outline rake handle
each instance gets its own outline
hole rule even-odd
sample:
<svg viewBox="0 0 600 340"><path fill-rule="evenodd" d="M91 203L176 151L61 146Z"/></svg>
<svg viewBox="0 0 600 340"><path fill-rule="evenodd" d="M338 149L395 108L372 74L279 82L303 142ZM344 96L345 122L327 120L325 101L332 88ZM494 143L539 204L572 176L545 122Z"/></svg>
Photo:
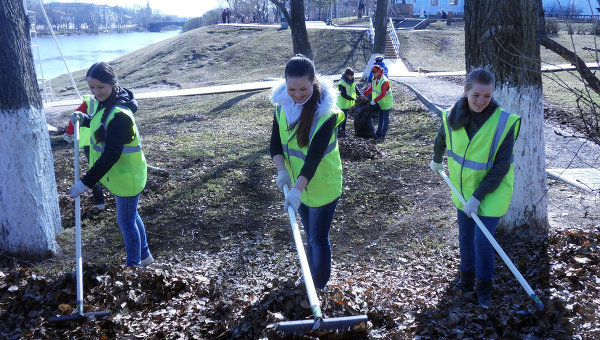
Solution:
<svg viewBox="0 0 600 340"><path fill-rule="evenodd" d="M75 197L75 214L76 250L76 282L77 304L77 312L79 315L83 315L83 284L82 269L81 222L80 196ZM76 120L74 124L74 183L78 183L80 174L79 163L79 120Z"/></svg>
<svg viewBox="0 0 600 340"><path fill-rule="evenodd" d="M544 307L540 300L521 274L491 234L480 219L477 214L472 214L470 217L475 221L477 225L500 256L527 293L534 301L542 311ZM463 205L466 205L466 201L462 195L457 189L443 170L438 170L439 174L444 180L453 192L459 199Z"/></svg>
<svg viewBox="0 0 600 340"><path fill-rule="evenodd" d="M296 214L291 206L288 206L288 213L293 235L294 240L299 259L302 272L307 293L312 312L315 320L315 325L318 329L318 323L324 318L321 309L321 305L316 293L311 273L299 228L296 218ZM284 185L283 190L286 198L289 192L287 185Z"/></svg>

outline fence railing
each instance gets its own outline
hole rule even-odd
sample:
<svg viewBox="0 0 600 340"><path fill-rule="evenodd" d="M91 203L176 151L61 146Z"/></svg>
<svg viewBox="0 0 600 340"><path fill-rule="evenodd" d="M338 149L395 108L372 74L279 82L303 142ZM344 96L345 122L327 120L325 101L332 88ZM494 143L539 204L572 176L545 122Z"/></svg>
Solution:
<svg viewBox="0 0 600 340"><path fill-rule="evenodd" d="M369 37L371 41L372 46L374 46L375 32L372 19L373 18L369 17Z"/></svg>
<svg viewBox="0 0 600 340"><path fill-rule="evenodd" d="M396 57L399 55L399 40L391 18L390 18L388 22L387 29L392 41L392 42Z"/></svg>

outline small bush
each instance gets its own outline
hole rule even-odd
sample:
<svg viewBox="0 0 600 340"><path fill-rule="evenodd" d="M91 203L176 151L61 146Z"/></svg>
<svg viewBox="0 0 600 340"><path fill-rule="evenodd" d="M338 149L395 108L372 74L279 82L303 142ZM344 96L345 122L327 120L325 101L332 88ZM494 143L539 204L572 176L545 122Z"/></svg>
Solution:
<svg viewBox="0 0 600 340"><path fill-rule="evenodd" d="M545 33L550 34L558 34L559 28L558 20L555 18L546 18Z"/></svg>

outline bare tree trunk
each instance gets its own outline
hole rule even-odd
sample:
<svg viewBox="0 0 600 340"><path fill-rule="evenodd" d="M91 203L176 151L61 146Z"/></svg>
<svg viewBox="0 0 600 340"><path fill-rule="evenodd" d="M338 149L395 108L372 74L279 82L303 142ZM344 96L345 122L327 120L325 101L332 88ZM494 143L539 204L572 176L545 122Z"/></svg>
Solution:
<svg viewBox="0 0 600 340"><path fill-rule="evenodd" d="M2 0L0 5L0 81L3 85L0 89L0 182L0 249L15 254L43 255L57 252L56 234L61 232L61 221L54 172L53 158L44 114L34 69L33 59L30 47L29 20L25 15L22 0Z"/></svg>
<svg viewBox="0 0 600 340"><path fill-rule="evenodd" d="M496 80L495 97L503 108L522 117L521 128L514 150L515 160L514 166L515 178L514 192L510 208L502 220L502 226L510 230L523 226L528 226L529 230L538 233L546 233L548 229L544 137L543 103L540 56L539 46L536 40L538 17L538 10L541 6L541 0L506 0L500 1L478 0L466 0L465 5L465 33L466 67L468 71L477 67L485 67L494 73Z"/></svg>
<svg viewBox="0 0 600 340"><path fill-rule="evenodd" d="M375 17L374 27L375 31L374 44L369 60L366 65L361 80L366 80L375 62L376 57L385 55L386 39L387 34L388 12L388 8L389 0L377 0L377 5Z"/></svg>
<svg viewBox="0 0 600 340"><path fill-rule="evenodd" d="M313 58L313 52L308 37L305 20L304 0L290 0L290 12L287 11L284 2L276 0L269 0L281 10L289 24L291 31L294 54L302 54L312 60Z"/></svg>
<svg viewBox="0 0 600 340"><path fill-rule="evenodd" d="M378 0L377 5L374 26L375 32L374 45L372 53L378 53L383 55L385 52L387 31L388 15L388 8L389 0Z"/></svg>

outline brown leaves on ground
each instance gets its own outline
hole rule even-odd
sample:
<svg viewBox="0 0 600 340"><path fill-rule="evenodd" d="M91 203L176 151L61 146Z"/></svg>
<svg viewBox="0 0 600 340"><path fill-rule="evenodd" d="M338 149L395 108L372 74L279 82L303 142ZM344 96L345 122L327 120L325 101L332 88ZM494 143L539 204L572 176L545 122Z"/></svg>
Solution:
<svg viewBox="0 0 600 340"><path fill-rule="evenodd" d="M375 268L368 263L333 263L337 276L345 279L332 282L327 291L319 293L326 317L368 314L370 325L368 330L341 336L346 338L397 339L416 336L424 338L541 338L570 339L577 334L584 338L600 337L600 321L596 313L600 303L599 287L600 233L562 231L553 233L548 239L535 242L511 242L499 237L509 255L545 305L544 311L538 310L510 272L498 258L492 306L487 311L477 305L475 293L462 294L452 290L454 269L424 253L407 254L390 267L396 270ZM145 268L84 266L84 311L110 310L112 315L102 320L85 320L68 324L53 324L48 321L48 317L67 314L76 306L75 273L66 273L55 280L47 280L21 268L0 272L0 337L14 339L22 337L43 338L78 338L82 337L119 338L133 336L147 338L265 338L292 337L267 330L267 325L285 320L310 320L312 316L303 286L295 287L291 279L281 280L271 275L258 275L254 284L263 287L257 291L243 282L232 282L211 274L209 260L197 258L199 266L188 266L172 261ZM228 289L232 284L237 286L238 291ZM258 257L252 260L258 264L262 260Z"/></svg>

